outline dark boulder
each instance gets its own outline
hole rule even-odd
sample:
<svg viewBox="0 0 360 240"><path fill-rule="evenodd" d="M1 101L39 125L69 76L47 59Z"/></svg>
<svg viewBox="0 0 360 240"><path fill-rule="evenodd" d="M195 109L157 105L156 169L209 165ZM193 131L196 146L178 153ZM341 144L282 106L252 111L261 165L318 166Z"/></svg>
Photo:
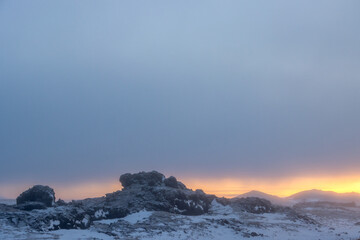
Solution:
<svg viewBox="0 0 360 240"><path fill-rule="evenodd" d="M175 177L171 176L167 178L162 174L156 171L151 171L153 172L141 172L133 174L129 173L128 173L121 175L119 180L124 188L125 189L130 187L139 186L139 185L144 187L151 186L149 187L160 186L164 186L172 188L185 189L187 189L185 185L177 180Z"/></svg>
<svg viewBox="0 0 360 240"><path fill-rule="evenodd" d="M21 208L25 210L40 209L53 206L53 205L55 201L55 193L53 189L47 186L37 185L36 185L31 188L25 191L18 196L16 200L16 204Z"/></svg>
<svg viewBox="0 0 360 240"><path fill-rule="evenodd" d="M134 174L127 173L120 176L120 179L119 179L121 183L124 188L127 188L133 185L158 186L163 184L165 177L164 175L156 171L151 171L153 172L141 172Z"/></svg>
<svg viewBox="0 0 360 240"><path fill-rule="evenodd" d="M254 197L248 197L244 198L236 198L231 200L231 205L236 208L239 208L244 211L257 214L268 213L274 212L275 211L275 207L271 204L271 202L265 199Z"/></svg>

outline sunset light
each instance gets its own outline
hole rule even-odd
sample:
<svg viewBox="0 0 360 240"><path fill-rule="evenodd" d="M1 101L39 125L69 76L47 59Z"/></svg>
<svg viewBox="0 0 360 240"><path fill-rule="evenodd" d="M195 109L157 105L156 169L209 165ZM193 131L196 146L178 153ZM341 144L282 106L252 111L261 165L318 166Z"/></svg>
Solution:
<svg viewBox="0 0 360 240"><path fill-rule="evenodd" d="M319 0L315 1L293 0L199 0L193 1L105 0L32 0L24 1L0 0L0 240L46 239L51 240L115 240L120 239L161 240L360 240L360 0Z"/></svg>

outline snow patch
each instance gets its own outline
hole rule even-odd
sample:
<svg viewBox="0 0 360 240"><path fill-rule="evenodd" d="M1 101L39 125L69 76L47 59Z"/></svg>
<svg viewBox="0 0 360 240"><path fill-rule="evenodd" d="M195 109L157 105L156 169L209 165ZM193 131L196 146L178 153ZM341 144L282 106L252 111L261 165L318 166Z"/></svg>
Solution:
<svg viewBox="0 0 360 240"><path fill-rule="evenodd" d="M51 239L67 240L84 239L82 240L89 239L94 239L109 240L113 240L114 238L108 235L94 231L90 230L57 230L52 232L56 235L56 239L55 237Z"/></svg>
<svg viewBox="0 0 360 240"><path fill-rule="evenodd" d="M96 223L106 224L109 225L113 223L115 223L123 219L121 218L116 218L114 219L106 219L94 221Z"/></svg>
<svg viewBox="0 0 360 240"><path fill-rule="evenodd" d="M132 224L134 224L138 222L142 222L151 216L153 212L144 210L143 210L136 213L130 214L122 219Z"/></svg>
<svg viewBox="0 0 360 240"><path fill-rule="evenodd" d="M98 218L96 219L100 218L104 218L110 213L107 211L103 211L103 209L101 209L97 210L94 214L95 218Z"/></svg>
<svg viewBox="0 0 360 240"><path fill-rule="evenodd" d="M214 199L211 203L211 206L209 210L211 213L225 215L231 214L233 213L233 209L228 205L225 206L218 202Z"/></svg>
<svg viewBox="0 0 360 240"><path fill-rule="evenodd" d="M86 216L82 219L81 223L82 222L84 226L88 226L88 225L90 221L90 216L88 215L84 215Z"/></svg>
<svg viewBox="0 0 360 240"><path fill-rule="evenodd" d="M50 220L50 225L48 229L51 230L56 228L56 227L60 225L60 221L58 220Z"/></svg>

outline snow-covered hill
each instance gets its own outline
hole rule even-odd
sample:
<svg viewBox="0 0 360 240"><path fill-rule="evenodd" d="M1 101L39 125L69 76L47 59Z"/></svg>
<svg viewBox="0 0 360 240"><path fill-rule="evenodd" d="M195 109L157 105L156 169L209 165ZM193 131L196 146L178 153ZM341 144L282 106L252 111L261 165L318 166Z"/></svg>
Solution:
<svg viewBox="0 0 360 240"><path fill-rule="evenodd" d="M78 239L102 239L106 240L125 239L131 240L140 239L167 240L172 239L187 240L196 239L201 240L214 239L229 240L253 238L258 239L297 239L301 240L314 239L334 240L347 239L358 239L360 235L360 227L358 222L360 215L360 208L348 208L308 207L298 210L309 216L317 222L313 222L308 218L299 218L287 212L268 213L256 214L237 210L232 207L223 205L214 200L208 213L197 216L187 216L161 211L152 211L142 210L122 218L111 219L94 221L88 229L63 229L52 231L35 231L25 226L21 227L14 227L1 221L0 238L4 240L16 239L20 240L31 239L57 239L61 240Z"/></svg>
<svg viewBox="0 0 360 240"><path fill-rule="evenodd" d="M258 191L252 191L239 195L235 198L251 197L255 197L262 198L266 199L270 201L274 204L285 206L292 206L298 203L307 202L323 202L346 203L354 203L360 207L360 194L355 192L345 193L338 193L331 191L325 191L314 189L312 190L302 191L287 197L280 197L262 192Z"/></svg>
<svg viewBox="0 0 360 240"><path fill-rule="evenodd" d="M51 239L126 239L130 240L151 239L155 240L166 239L223 239L227 240L252 238L257 239L322 239L326 240L355 239L360 239L360 209L354 205L324 202L307 202L299 203L292 207L278 206L265 199L254 197L227 199L209 195L200 190L193 191L172 177L166 178L162 174L155 172L143 172L136 174L125 174L121 176L120 180L123 185L123 190L108 194L104 197L69 202L57 201L48 207L40 204L44 196L48 197L49 189L41 187L27 190L25 194L21 195L24 202L13 205L0 204L0 239L4 240Z"/></svg>
<svg viewBox="0 0 360 240"><path fill-rule="evenodd" d="M349 193L338 193L331 191L325 191L314 189L313 190L309 190L300 192L287 197L288 200L294 203L305 202L311 202L324 201L328 202L345 203L349 203L353 202L359 205L360 205L360 194L358 193L353 192Z"/></svg>

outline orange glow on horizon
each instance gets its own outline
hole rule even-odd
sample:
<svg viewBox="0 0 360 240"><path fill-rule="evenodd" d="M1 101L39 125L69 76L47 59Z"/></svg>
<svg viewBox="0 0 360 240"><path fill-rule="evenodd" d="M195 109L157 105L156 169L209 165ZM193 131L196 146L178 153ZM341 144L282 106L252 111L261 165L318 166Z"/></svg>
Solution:
<svg viewBox="0 0 360 240"><path fill-rule="evenodd" d="M255 190L282 197L288 196L301 191L315 189L327 191L332 191L340 193L349 192L360 192L360 176L339 176L335 177L296 177L292 178L266 179L251 179L223 178L219 179L215 178L178 178L189 188L194 189L200 189L209 194L214 194L220 197L234 197L240 194ZM69 185L63 184L49 184L55 191L57 200L60 198L65 200L91 198L89 197L100 197L112 192L121 190L121 184L117 181L108 180L101 182L87 182ZM15 198L23 191L35 184L25 185L16 185L0 185L0 195L7 198Z"/></svg>
<svg viewBox="0 0 360 240"><path fill-rule="evenodd" d="M340 193L351 192L360 192L360 176L354 176L350 177L307 177L285 178L273 180L271 179L265 179L261 180L257 179L230 179L188 179L185 183L189 188L196 189L201 189L210 194L214 194L220 197L234 197L240 194L255 190L281 197L286 197L301 191L316 189L327 191L332 191Z"/></svg>
<svg viewBox="0 0 360 240"><path fill-rule="evenodd" d="M61 198L65 200L77 199L81 199L106 196L105 195L105 194L114 192L122 189L120 182L108 181L104 181L106 182L98 183L83 183L77 184L70 186L60 186L55 189L56 195Z"/></svg>

